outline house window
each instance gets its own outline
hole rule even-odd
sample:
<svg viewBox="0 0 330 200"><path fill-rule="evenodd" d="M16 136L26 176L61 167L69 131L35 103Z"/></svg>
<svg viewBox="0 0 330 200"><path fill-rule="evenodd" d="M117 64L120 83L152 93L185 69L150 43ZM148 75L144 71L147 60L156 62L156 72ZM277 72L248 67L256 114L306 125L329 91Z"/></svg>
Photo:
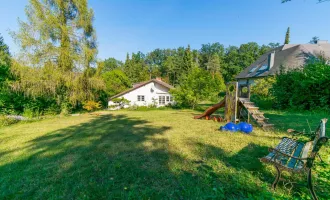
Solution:
<svg viewBox="0 0 330 200"><path fill-rule="evenodd" d="M257 68L256 66L252 68L249 72L250 73L254 72Z"/></svg>
<svg viewBox="0 0 330 200"><path fill-rule="evenodd" d="M263 71L268 69L268 65L264 65L257 70L259 71Z"/></svg>
<svg viewBox="0 0 330 200"><path fill-rule="evenodd" d="M170 96L170 102L173 102L173 98L174 97Z"/></svg>
<svg viewBox="0 0 330 200"><path fill-rule="evenodd" d="M138 101L145 101L145 96L143 95L138 95L137 98Z"/></svg>
<svg viewBox="0 0 330 200"><path fill-rule="evenodd" d="M166 96L166 102L169 102L170 100L170 96Z"/></svg>
<svg viewBox="0 0 330 200"><path fill-rule="evenodd" d="M165 96L159 96L159 105L165 105Z"/></svg>

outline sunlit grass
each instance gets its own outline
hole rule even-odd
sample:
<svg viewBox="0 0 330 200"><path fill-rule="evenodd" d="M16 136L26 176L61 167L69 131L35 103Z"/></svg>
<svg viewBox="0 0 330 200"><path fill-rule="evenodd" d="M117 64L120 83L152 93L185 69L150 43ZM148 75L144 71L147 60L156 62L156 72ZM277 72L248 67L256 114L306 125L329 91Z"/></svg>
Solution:
<svg viewBox="0 0 330 200"><path fill-rule="evenodd" d="M271 132L265 132L257 128L250 134L219 132L218 127L223 124L210 121L193 119L194 110L155 110L153 111L125 111L103 112L98 116L88 114L77 116L49 119L28 124L19 124L0 129L0 199L237 199L250 198L269 199L273 198L280 199L309 197L308 189L302 188L296 188L289 190L281 185L275 193L270 188L274 175L273 167L259 163L259 158L266 155L270 146L275 146L286 133L282 130L289 128L305 128L305 118L308 118L313 130L324 114L300 114L269 111L267 115L279 130ZM329 191L329 165L324 166L318 165L317 182L316 191L320 197L326 199ZM329 146L321 150L323 159L329 161Z"/></svg>

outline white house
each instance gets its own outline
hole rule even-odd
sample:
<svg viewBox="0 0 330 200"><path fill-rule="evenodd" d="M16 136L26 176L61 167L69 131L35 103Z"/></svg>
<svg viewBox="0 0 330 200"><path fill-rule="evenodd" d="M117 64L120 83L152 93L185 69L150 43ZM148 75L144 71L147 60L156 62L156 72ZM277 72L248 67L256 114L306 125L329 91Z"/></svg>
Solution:
<svg viewBox="0 0 330 200"><path fill-rule="evenodd" d="M154 105L158 107L163 106L174 103L173 98L169 92L170 89L174 88L174 87L162 81L162 80L158 78L156 79L152 79L148 81L140 83L134 84L133 87L110 98L108 102L108 106L118 106L118 104L114 103L112 100L116 98L122 98L126 99L130 101L129 105L125 106L125 107L137 105L135 106L145 106ZM114 109L119 109L115 107Z"/></svg>

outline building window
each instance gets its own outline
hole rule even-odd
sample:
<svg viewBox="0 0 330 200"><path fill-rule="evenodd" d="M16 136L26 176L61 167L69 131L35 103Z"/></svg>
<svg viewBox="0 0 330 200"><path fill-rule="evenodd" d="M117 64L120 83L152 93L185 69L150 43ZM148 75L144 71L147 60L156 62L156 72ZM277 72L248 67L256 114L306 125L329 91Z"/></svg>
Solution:
<svg viewBox="0 0 330 200"><path fill-rule="evenodd" d="M143 95L138 95L137 98L138 101L145 101L145 96Z"/></svg>
<svg viewBox="0 0 330 200"><path fill-rule="evenodd" d="M165 105L165 96L159 96L159 105Z"/></svg>
<svg viewBox="0 0 330 200"><path fill-rule="evenodd" d="M170 96L166 96L166 102L169 102L170 100Z"/></svg>
<svg viewBox="0 0 330 200"><path fill-rule="evenodd" d="M257 70L259 71L263 71L268 69L268 65L264 65Z"/></svg>
<svg viewBox="0 0 330 200"><path fill-rule="evenodd" d="M249 73L253 73L257 68L257 66L253 67L249 72Z"/></svg>
<svg viewBox="0 0 330 200"><path fill-rule="evenodd" d="M174 97L170 96L170 102L173 102L173 98Z"/></svg>

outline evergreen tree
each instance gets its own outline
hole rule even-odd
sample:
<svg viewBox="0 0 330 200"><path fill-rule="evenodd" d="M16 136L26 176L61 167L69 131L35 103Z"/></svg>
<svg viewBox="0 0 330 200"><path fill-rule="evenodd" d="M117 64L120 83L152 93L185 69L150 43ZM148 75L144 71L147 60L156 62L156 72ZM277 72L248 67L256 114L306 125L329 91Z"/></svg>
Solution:
<svg viewBox="0 0 330 200"><path fill-rule="evenodd" d="M209 72L210 71L212 75L213 80L215 75L215 74L220 71L220 60L218 55L217 54L213 54L210 58L207 64L207 68Z"/></svg>
<svg viewBox="0 0 330 200"><path fill-rule="evenodd" d="M193 57L190 47L190 45L188 45L188 46L185 50L183 58L183 62L182 71L183 69L185 73L186 71L186 73L190 71L193 65Z"/></svg>
<svg viewBox="0 0 330 200"><path fill-rule="evenodd" d="M170 84L174 85L176 77L176 70L175 70L176 68L174 58L173 56L168 56L165 61L164 63L164 67L167 73L167 77L169 81Z"/></svg>
<svg viewBox="0 0 330 200"><path fill-rule="evenodd" d="M145 62L145 56L143 53L139 52L137 53L132 53L132 57L130 60L129 54L127 54L126 59L124 66L124 71L125 73L129 78L132 83L135 83L145 81L149 79L150 77L150 73Z"/></svg>
<svg viewBox="0 0 330 200"><path fill-rule="evenodd" d="M290 27L288 27L286 33L285 37L285 41L284 44L289 44L290 40Z"/></svg>

